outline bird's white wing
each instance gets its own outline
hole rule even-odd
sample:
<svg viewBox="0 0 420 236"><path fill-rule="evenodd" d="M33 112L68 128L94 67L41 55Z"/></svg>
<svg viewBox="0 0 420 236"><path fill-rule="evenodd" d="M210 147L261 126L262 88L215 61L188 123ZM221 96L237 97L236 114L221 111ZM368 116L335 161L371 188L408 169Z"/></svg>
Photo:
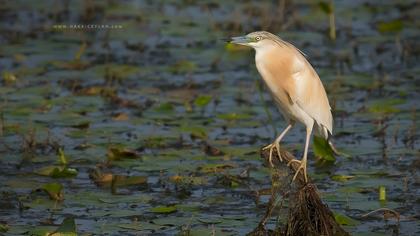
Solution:
<svg viewBox="0 0 420 236"><path fill-rule="evenodd" d="M301 54L295 57L292 77L295 81L296 91L296 97L292 99L297 103L302 110L306 112L309 116L313 118L320 127L321 125L327 129L329 133L332 133L332 126L333 120L331 110L326 92L322 83L319 77L316 72L311 65Z"/></svg>

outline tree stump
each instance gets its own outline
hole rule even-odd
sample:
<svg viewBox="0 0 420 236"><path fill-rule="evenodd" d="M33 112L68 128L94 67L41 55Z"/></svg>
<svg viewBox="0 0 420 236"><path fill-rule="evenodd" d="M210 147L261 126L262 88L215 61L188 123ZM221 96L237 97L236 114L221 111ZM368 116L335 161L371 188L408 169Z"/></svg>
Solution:
<svg viewBox="0 0 420 236"><path fill-rule="evenodd" d="M285 236L308 235L324 235L328 236L337 235L350 235L336 222L332 212L327 205L323 203L319 195L315 184L308 178L308 183L305 184L303 172L300 172L292 184L292 178L299 166L299 163L293 162L288 165L290 161L296 159L292 154L285 150L281 150L281 156L283 161L280 161L275 148L273 155L273 163L271 196L267 208L266 213L261 220L259 224L249 235L278 235ZM288 212L286 218L285 224L279 226L273 230L268 230L264 228L267 221L276 207L276 203L279 198L281 202L288 201ZM261 156L265 161L268 167L269 149L261 150ZM283 206L280 203L280 210Z"/></svg>

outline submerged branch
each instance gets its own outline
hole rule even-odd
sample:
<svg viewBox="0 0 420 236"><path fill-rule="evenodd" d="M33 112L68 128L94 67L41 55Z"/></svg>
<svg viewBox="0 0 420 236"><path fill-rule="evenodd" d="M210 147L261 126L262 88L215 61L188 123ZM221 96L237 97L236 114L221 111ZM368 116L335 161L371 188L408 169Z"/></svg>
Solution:
<svg viewBox="0 0 420 236"><path fill-rule="evenodd" d="M375 213L379 212L383 212L384 218L390 218L389 214L396 218L398 223L400 222L400 215L397 211L387 208L380 208L375 210L374 210L363 215L361 216L363 217L367 217Z"/></svg>

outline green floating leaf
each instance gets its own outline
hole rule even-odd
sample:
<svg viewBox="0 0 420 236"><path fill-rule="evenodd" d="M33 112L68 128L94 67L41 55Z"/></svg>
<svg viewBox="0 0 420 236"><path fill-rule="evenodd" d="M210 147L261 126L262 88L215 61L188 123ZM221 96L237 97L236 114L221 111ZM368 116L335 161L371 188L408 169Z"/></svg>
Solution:
<svg viewBox="0 0 420 236"><path fill-rule="evenodd" d="M117 175L110 173L102 173L99 169L95 169L89 173L89 177L99 186L103 187L107 186L111 186L112 188L119 187L138 185L143 185L147 184L147 176L135 176Z"/></svg>
<svg viewBox="0 0 420 236"><path fill-rule="evenodd" d="M64 199L63 193L62 192L63 188L62 184L58 183L49 183L44 185L40 188L42 189L46 192L47 192L51 199L54 200L60 201Z"/></svg>
<svg viewBox="0 0 420 236"><path fill-rule="evenodd" d="M137 159L142 157L136 152L135 151L117 147L112 147L108 149L108 151L107 155L108 161L115 161L123 159Z"/></svg>
<svg viewBox="0 0 420 236"><path fill-rule="evenodd" d="M191 223L193 219L190 217L181 217L175 216L177 217L163 217L156 219L155 218L152 222L157 225L166 226L180 226L184 225L189 224Z"/></svg>
<svg viewBox="0 0 420 236"><path fill-rule="evenodd" d="M201 172L206 173L216 173L225 171L226 169L230 169L234 168L234 166L230 164L207 164L203 166L201 166L197 169Z"/></svg>
<svg viewBox="0 0 420 236"><path fill-rule="evenodd" d="M215 235L220 236L233 235L237 235L237 233L231 232L227 232L227 231L220 228L213 228L209 229L208 227L200 227L196 228L193 228L189 230L187 235L192 236L210 236Z"/></svg>
<svg viewBox="0 0 420 236"><path fill-rule="evenodd" d="M146 230L143 226L143 224L136 222L135 223L125 224L121 224L117 226L123 229L133 230L138 231Z"/></svg>
<svg viewBox="0 0 420 236"><path fill-rule="evenodd" d="M77 235L77 231L76 224L74 218L70 217L68 217L63 220L62 224L58 227L56 231L49 235L56 236L75 236Z"/></svg>
<svg viewBox="0 0 420 236"><path fill-rule="evenodd" d="M149 136L144 139L143 142L144 147L149 148L155 148L164 147L168 144L167 143L166 137L160 136Z"/></svg>
<svg viewBox="0 0 420 236"><path fill-rule="evenodd" d="M354 176L355 175L362 177L369 177L367 178L376 177L374 178L381 177L386 177L390 175L389 173L383 170L354 170L351 172Z"/></svg>
<svg viewBox="0 0 420 236"><path fill-rule="evenodd" d="M145 222L132 222L134 223L126 224L121 224L117 226L124 229L140 231L147 230L158 230L162 228L164 226L149 223Z"/></svg>
<svg viewBox="0 0 420 236"><path fill-rule="evenodd" d="M403 22L400 20L394 20L392 21L386 22L382 22L377 25L378 30L382 33L393 32L400 32L403 28Z"/></svg>
<svg viewBox="0 0 420 236"><path fill-rule="evenodd" d="M321 137L315 136L314 135L313 145L313 149L316 156L324 160L329 161L335 161L336 159L334 155L334 152L328 142L328 141Z"/></svg>
<svg viewBox="0 0 420 236"><path fill-rule="evenodd" d="M221 218L229 220L233 220L244 221L248 219L249 218L243 215L225 215Z"/></svg>
<svg viewBox="0 0 420 236"><path fill-rule="evenodd" d="M112 182L113 185L118 187L129 186L138 185L142 185L147 184L147 176L121 176L117 175L113 177Z"/></svg>
<svg viewBox="0 0 420 236"><path fill-rule="evenodd" d="M200 126L192 126L184 125L181 127L181 131L184 132L188 132L192 135L191 136L202 139L206 139L207 137L207 131L204 127Z"/></svg>
<svg viewBox="0 0 420 236"><path fill-rule="evenodd" d="M35 171L36 174L44 176L48 176L54 178L71 178L77 176L78 172L76 169L72 168L65 167L61 166L48 166L39 169Z"/></svg>
<svg viewBox="0 0 420 236"><path fill-rule="evenodd" d="M108 196L96 199L99 200L101 202L110 204L127 203L146 203L150 202L153 198L152 196L144 194L140 195L133 195L135 196L127 195L116 195Z"/></svg>
<svg viewBox="0 0 420 236"><path fill-rule="evenodd" d="M9 230L9 226L5 224L0 224L0 233L4 233L8 231Z"/></svg>
<svg viewBox="0 0 420 236"><path fill-rule="evenodd" d="M199 218L198 221L199 221L206 224L218 224L223 222L223 219L220 217L208 217L206 218Z"/></svg>
<svg viewBox="0 0 420 236"><path fill-rule="evenodd" d="M400 111L399 109L394 106L398 105L403 104L407 101L403 99L393 98L388 98L386 99L381 99L374 101L370 102L370 103L368 106L368 111L374 113L395 113Z"/></svg>
<svg viewBox="0 0 420 236"><path fill-rule="evenodd" d="M28 77L29 76L40 75L46 72L46 70L44 66L41 65L37 67L28 67L22 66L14 70L15 76L18 78Z"/></svg>
<svg viewBox="0 0 420 236"><path fill-rule="evenodd" d="M16 82L17 78L16 77L13 73L6 71L5 70L2 74L3 82L4 80L5 84L11 84L15 82Z"/></svg>
<svg viewBox="0 0 420 236"><path fill-rule="evenodd" d="M66 167L60 170L59 168L54 168L54 170L50 173L50 177L55 178L71 178L77 176L78 172L77 170L73 168L68 168Z"/></svg>
<svg viewBox="0 0 420 236"><path fill-rule="evenodd" d="M178 184L184 184L199 185L203 185L207 184L208 181L205 176L186 176L174 175L176 176L171 176L169 179L170 181L175 183Z"/></svg>
<svg viewBox="0 0 420 236"><path fill-rule="evenodd" d="M163 112L167 113L175 111L174 110L174 106L173 104L169 102L164 102L166 103L161 103L156 109L155 107L155 111L159 112Z"/></svg>
<svg viewBox="0 0 420 236"><path fill-rule="evenodd" d="M40 236L53 235L55 228L54 226L36 226L36 227L30 230L27 234L33 236Z"/></svg>
<svg viewBox="0 0 420 236"><path fill-rule="evenodd" d="M339 225L354 226L360 224L360 222L347 216L342 214L334 213L334 217L337 223L341 224Z"/></svg>
<svg viewBox="0 0 420 236"><path fill-rule="evenodd" d="M199 107L203 107L207 106L212 99L212 96L207 95L204 95L197 97L194 102L195 105Z"/></svg>
<svg viewBox="0 0 420 236"><path fill-rule="evenodd" d="M172 213L177 211L177 207L175 206L159 206L152 208L150 211L154 213L165 214L167 214Z"/></svg>
<svg viewBox="0 0 420 236"><path fill-rule="evenodd" d="M331 179L335 181L337 181L344 182L349 180L355 178L355 176L345 175L335 175L331 176Z"/></svg>
<svg viewBox="0 0 420 236"><path fill-rule="evenodd" d="M99 75L106 77L111 78L125 79L132 75L136 74L140 71L140 67L136 65L131 65L111 64L106 64L108 65L103 65L95 67L95 69Z"/></svg>
<svg viewBox="0 0 420 236"><path fill-rule="evenodd" d="M232 188L236 188L239 187L240 183L236 181L232 180L231 179L230 185Z"/></svg>
<svg viewBox="0 0 420 236"><path fill-rule="evenodd" d="M227 121L232 121L244 119L247 119L251 117L249 114L245 114L231 113L228 113L224 114L220 114L216 116L220 119L229 120Z"/></svg>
<svg viewBox="0 0 420 236"><path fill-rule="evenodd" d="M70 127L78 129L88 129L90 126L90 121L83 121L77 124L71 125Z"/></svg>
<svg viewBox="0 0 420 236"><path fill-rule="evenodd" d="M57 228L50 226L38 226L28 232L29 235L42 236L47 236L45 235L52 236L77 236L76 226L75 222L73 218L68 218L64 219L61 225Z"/></svg>

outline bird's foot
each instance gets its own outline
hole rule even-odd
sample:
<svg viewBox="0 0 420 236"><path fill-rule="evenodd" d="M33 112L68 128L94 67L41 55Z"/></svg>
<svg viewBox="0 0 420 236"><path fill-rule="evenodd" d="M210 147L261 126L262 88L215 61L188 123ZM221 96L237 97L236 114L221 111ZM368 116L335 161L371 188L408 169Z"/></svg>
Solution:
<svg viewBox="0 0 420 236"><path fill-rule="evenodd" d="M272 144L270 144L268 145L263 147L262 150L265 150L271 148Z"/></svg>
<svg viewBox="0 0 420 236"><path fill-rule="evenodd" d="M283 161L281 157L280 150L280 146L278 142L277 142L270 144L264 147L263 146L263 150L269 149L269 162L271 167L274 167L272 160L273 156L273 149L276 148L279 160L282 162Z"/></svg>
<svg viewBox="0 0 420 236"><path fill-rule="evenodd" d="M292 182L294 182L296 178L300 171L300 170L304 170L303 171L305 182L306 183L308 182L307 178L307 174L306 167L307 162L304 158L302 161L294 159L290 161L289 161L287 165L290 166L291 163L296 162L300 164L294 175L293 180L292 178Z"/></svg>

